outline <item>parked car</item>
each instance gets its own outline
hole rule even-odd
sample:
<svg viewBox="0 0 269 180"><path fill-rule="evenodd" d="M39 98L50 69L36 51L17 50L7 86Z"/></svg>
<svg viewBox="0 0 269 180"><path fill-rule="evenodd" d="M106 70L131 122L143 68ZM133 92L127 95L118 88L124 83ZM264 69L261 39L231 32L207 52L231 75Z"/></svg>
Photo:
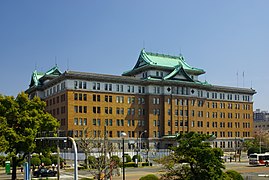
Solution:
<svg viewBox="0 0 269 180"><path fill-rule="evenodd" d="M58 171L55 171L48 169L44 167L39 168L37 171L34 171L33 176L36 177L41 177L39 176L44 177L52 177L56 176L57 172Z"/></svg>

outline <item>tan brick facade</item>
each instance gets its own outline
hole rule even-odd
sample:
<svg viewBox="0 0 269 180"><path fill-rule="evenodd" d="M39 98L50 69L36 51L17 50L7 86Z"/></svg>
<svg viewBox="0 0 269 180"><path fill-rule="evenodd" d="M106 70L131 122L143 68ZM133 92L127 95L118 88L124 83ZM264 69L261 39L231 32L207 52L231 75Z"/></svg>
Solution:
<svg viewBox="0 0 269 180"><path fill-rule="evenodd" d="M154 140L161 138L165 135L174 135L180 133L193 131L198 133L215 134L220 139L226 140L238 138L249 138L253 137L253 123L252 102L237 102L214 100L208 100L200 98L189 98L182 96L172 95L172 122L170 112L171 106L170 102L171 95L135 95L95 92L72 90L67 90L63 92L44 99L47 104L47 111L56 117L61 123L60 129L67 136L81 137L85 132L88 137L104 135L104 126L106 126L107 136L112 139L120 138L118 133L123 131L127 133L130 139L135 139L139 138L140 133L147 129L147 132L142 136ZM138 102L143 98L144 102ZM100 113L98 110L100 107Z"/></svg>
<svg viewBox="0 0 269 180"><path fill-rule="evenodd" d="M193 131L200 133L213 134L218 138L214 141L216 146L223 148L232 149L237 145L238 140L253 138L253 95L256 93L254 89L210 85L206 82L199 82L198 75L205 73L202 69L193 68L186 64L183 57L178 57L142 52L134 68L120 76L89 73L68 71L62 73L56 68L51 69L39 79L33 78L31 82L30 87L27 91L31 97L36 95L41 97L47 104L47 111L49 112L61 122L60 132L62 136L71 136L79 138L84 135L91 137L103 137L106 129L106 135L111 140L119 141L121 132L125 132L128 136L127 143L132 144L141 138L147 139L149 144L157 148L165 148L173 143L169 138L181 133Z"/></svg>

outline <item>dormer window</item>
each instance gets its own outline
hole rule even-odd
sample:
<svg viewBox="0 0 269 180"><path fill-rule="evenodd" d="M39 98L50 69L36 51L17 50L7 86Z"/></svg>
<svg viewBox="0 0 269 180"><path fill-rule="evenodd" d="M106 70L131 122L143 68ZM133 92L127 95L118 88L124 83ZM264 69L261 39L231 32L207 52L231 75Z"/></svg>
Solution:
<svg viewBox="0 0 269 180"><path fill-rule="evenodd" d="M147 78L147 72L143 72L142 75L143 78Z"/></svg>
<svg viewBox="0 0 269 180"><path fill-rule="evenodd" d="M161 71L156 71L156 77L163 77L163 72Z"/></svg>

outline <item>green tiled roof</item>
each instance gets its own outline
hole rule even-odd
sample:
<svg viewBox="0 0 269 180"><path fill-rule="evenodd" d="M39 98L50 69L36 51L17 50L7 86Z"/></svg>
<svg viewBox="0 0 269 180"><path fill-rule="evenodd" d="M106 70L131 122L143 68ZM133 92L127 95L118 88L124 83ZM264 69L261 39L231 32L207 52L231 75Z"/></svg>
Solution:
<svg viewBox="0 0 269 180"><path fill-rule="evenodd" d="M35 86L37 86L41 84L40 79L45 76L48 75L53 75L57 76L61 74L60 70L59 70L57 65L55 65L55 66L46 72L45 73L41 72L37 72L37 70L36 70L32 73L30 85L29 85L30 87Z"/></svg>
<svg viewBox="0 0 269 180"><path fill-rule="evenodd" d="M147 52L143 49L142 49L137 62L134 68L130 71L124 72L123 75L133 74L132 73L133 71L138 69L142 67L149 66L153 66L167 68L176 68L181 67L188 73L196 74L197 75L203 74L206 72L202 69L194 68L187 64L183 56L182 55L178 56L174 56L162 54Z"/></svg>

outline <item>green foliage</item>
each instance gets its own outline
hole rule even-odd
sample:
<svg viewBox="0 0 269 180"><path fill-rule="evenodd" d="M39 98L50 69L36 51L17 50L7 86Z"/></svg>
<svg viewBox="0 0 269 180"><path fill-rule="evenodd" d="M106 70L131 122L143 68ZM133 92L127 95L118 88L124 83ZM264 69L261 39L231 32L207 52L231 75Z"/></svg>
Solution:
<svg viewBox="0 0 269 180"><path fill-rule="evenodd" d="M127 162L129 163L124 163L125 167L137 167L137 164L134 162ZM149 163L145 162L141 163L139 163L141 167L142 166L149 166ZM120 163L120 167L124 166L122 165L124 164Z"/></svg>
<svg viewBox="0 0 269 180"><path fill-rule="evenodd" d="M23 161L25 157L29 152L33 152L36 147L35 139L38 132L45 131L52 131L56 132L56 130L59 126L59 122L51 115L45 112L45 108L46 104L38 98L36 97L29 101L28 95L24 93L20 93L15 99L13 96L4 96L0 95L0 151L3 151L8 154L12 157L13 167L12 169L16 169L18 162ZM16 171L12 171L12 179L16 179ZM23 154L20 158L16 155L23 153Z"/></svg>
<svg viewBox="0 0 269 180"><path fill-rule="evenodd" d="M232 170L228 170L227 172L226 170L226 174L233 180L244 180L244 179L241 175L241 174L236 171Z"/></svg>
<svg viewBox="0 0 269 180"><path fill-rule="evenodd" d="M178 145L177 147L172 147L173 153L161 159L159 163L163 164L166 170L166 173L162 175L162 178L167 179L184 179L188 180L189 179L193 180L200 179L224 179L226 174L221 170L225 168L224 163L221 157L223 154L222 150L218 148L212 148L208 140L211 136L203 134L198 134L193 132L189 132L191 133L182 134L177 137Z"/></svg>
<svg viewBox="0 0 269 180"><path fill-rule="evenodd" d="M97 159L93 156L88 156L88 159L89 165L91 168L95 168L96 167Z"/></svg>
<svg viewBox="0 0 269 180"><path fill-rule="evenodd" d="M148 174L148 175L142 177L138 180L159 180L159 179L156 175L152 174Z"/></svg>
<svg viewBox="0 0 269 180"><path fill-rule="evenodd" d="M127 162L129 163L124 163L125 166L123 167L136 167L136 164L133 162ZM120 166L122 167L123 164L121 162Z"/></svg>
<svg viewBox="0 0 269 180"><path fill-rule="evenodd" d="M102 155L98 157L97 160L97 164L96 165L101 168L104 169L106 165L105 162L105 157L106 156Z"/></svg>
<svg viewBox="0 0 269 180"><path fill-rule="evenodd" d="M132 159L133 162L135 162L135 159L138 159L138 162L142 162L140 161L142 160L140 155L134 155Z"/></svg>
<svg viewBox="0 0 269 180"><path fill-rule="evenodd" d="M260 153L260 149L259 146L257 147L253 147L249 148L247 152L248 156L251 154L256 153ZM261 147L261 153L269 152L269 149L264 147Z"/></svg>
<svg viewBox="0 0 269 180"><path fill-rule="evenodd" d="M58 155L53 155L52 154L51 159L52 164L58 164ZM60 161L60 163L64 161L62 157L59 157Z"/></svg>
<svg viewBox="0 0 269 180"><path fill-rule="evenodd" d="M146 162L142 162L142 164L141 162L142 166L152 166L152 163Z"/></svg>
<svg viewBox="0 0 269 180"><path fill-rule="evenodd" d="M131 157L129 156L131 155L125 154L124 155L126 162L127 163L132 161Z"/></svg>
<svg viewBox="0 0 269 180"><path fill-rule="evenodd" d="M260 149L259 151L259 147L252 147L248 149L247 153L248 157L249 155L255 153L259 153Z"/></svg>
<svg viewBox="0 0 269 180"><path fill-rule="evenodd" d="M117 167L118 164L119 166L120 161L120 158L118 156L114 155L112 156L111 157L111 161L113 161Z"/></svg>
<svg viewBox="0 0 269 180"><path fill-rule="evenodd" d="M41 163L41 161L38 156L33 157L31 159L31 163L32 165L39 166Z"/></svg>
<svg viewBox="0 0 269 180"><path fill-rule="evenodd" d="M46 157L45 157L41 159L41 162L44 163L45 166L51 165L52 163L51 159Z"/></svg>
<svg viewBox="0 0 269 180"><path fill-rule="evenodd" d="M10 160L7 156L0 156L0 164L3 168L5 165L5 161L9 161L7 160L11 161Z"/></svg>
<svg viewBox="0 0 269 180"><path fill-rule="evenodd" d="M252 147L256 147L257 146L254 140L250 139L252 140L245 140L241 143L243 143L242 146L242 150L245 151L246 151Z"/></svg>

